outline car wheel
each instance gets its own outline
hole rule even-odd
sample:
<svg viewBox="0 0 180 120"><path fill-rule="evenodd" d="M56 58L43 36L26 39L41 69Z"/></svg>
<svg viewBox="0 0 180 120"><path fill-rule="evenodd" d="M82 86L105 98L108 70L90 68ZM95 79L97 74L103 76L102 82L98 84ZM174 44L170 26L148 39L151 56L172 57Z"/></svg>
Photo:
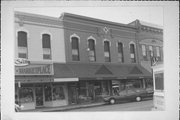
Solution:
<svg viewBox="0 0 180 120"><path fill-rule="evenodd" d="M136 101L139 102L142 100L140 96L138 96L137 98L136 96Z"/></svg>
<svg viewBox="0 0 180 120"><path fill-rule="evenodd" d="M111 103L109 104L115 104L115 102L116 102L114 98L111 98L109 102Z"/></svg>

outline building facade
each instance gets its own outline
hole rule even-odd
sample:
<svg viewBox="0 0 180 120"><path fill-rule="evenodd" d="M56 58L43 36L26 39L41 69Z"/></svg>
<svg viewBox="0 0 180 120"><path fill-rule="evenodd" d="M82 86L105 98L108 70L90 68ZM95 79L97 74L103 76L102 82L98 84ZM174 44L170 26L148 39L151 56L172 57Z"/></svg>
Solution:
<svg viewBox="0 0 180 120"><path fill-rule="evenodd" d="M131 83L142 83L139 87L145 88L146 87L144 83L147 81L152 81L152 76L144 66L142 59L141 49L139 49L140 46L144 35L143 31L140 32L139 28L135 25L129 24L122 24L72 14L68 13L64 13L58 18L36 15L27 13L15 12L15 56L16 61L15 72L15 94L16 102L25 106L24 109L35 109L39 107L48 107L63 106L73 104L77 104L97 102L101 102L104 95L105 96L114 94L113 87L114 85L118 85L120 90L126 81L131 81ZM150 37L153 38L154 34ZM22 65L24 63L27 65Z"/></svg>
<svg viewBox="0 0 180 120"><path fill-rule="evenodd" d="M152 72L151 66L158 62L162 63L163 61L163 27L158 25L153 24L138 20L136 20L129 24L135 26L136 26L137 29L136 38L138 46L137 49L139 53L138 55L139 60L138 60L141 65L149 71Z"/></svg>

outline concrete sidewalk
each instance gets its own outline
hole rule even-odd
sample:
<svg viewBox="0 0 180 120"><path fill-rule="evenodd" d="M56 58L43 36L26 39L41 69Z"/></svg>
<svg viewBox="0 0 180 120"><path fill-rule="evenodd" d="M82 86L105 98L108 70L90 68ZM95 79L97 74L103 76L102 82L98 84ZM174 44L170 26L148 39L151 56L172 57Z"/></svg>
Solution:
<svg viewBox="0 0 180 120"><path fill-rule="evenodd" d="M57 107L44 107L31 110L23 110L20 112L53 112L62 111L66 111L74 109L77 109L91 107L100 106L106 104L103 102L99 102L101 103L92 103L84 104L72 105Z"/></svg>

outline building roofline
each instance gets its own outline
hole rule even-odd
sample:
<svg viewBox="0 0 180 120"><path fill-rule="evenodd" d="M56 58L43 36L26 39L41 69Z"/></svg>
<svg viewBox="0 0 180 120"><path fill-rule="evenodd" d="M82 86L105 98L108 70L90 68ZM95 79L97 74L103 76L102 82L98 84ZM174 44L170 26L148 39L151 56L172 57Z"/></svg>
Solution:
<svg viewBox="0 0 180 120"><path fill-rule="evenodd" d="M29 13L25 12L15 11L15 13L14 11L15 15L26 15L34 17L42 18L47 19L60 21L61 19L57 17L53 17L39 14Z"/></svg>
<svg viewBox="0 0 180 120"><path fill-rule="evenodd" d="M133 24L146 26L149 27L151 27L159 29L163 29L163 26L152 23L151 23L137 19L136 20L131 22L130 24L129 22L129 25L133 25Z"/></svg>
<svg viewBox="0 0 180 120"><path fill-rule="evenodd" d="M106 20L99 19L91 17L84 16L70 13L65 12L61 15L63 15L63 21L65 17L69 17L83 20L88 21L90 21L103 24L110 24L108 25L123 27L135 29L135 26L130 25L128 24L124 24L116 22L114 22Z"/></svg>
<svg viewBox="0 0 180 120"><path fill-rule="evenodd" d="M141 25L152 27L156 28L163 29L163 26L151 23L145 21L139 20Z"/></svg>

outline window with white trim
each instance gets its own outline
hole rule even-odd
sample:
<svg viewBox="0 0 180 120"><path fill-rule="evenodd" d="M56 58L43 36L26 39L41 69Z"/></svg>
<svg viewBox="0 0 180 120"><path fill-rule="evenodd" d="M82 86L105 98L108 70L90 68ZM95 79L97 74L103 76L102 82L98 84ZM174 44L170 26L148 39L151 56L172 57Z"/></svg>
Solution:
<svg viewBox="0 0 180 120"><path fill-rule="evenodd" d="M95 48L95 40L91 39L89 39L88 42L88 51L89 61L93 61L91 62L96 61Z"/></svg>
<svg viewBox="0 0 180 120"><path fill-rule="evenodd" d="M150 57L153 57L154 55L153 51L153 47L151 46L149 46L149 53Z"/></svg>
<svg viewBox="0 0 180 120"><path fill-rule="evenodd" d="M135 45L134 44L130 44L130 58L132 63L135 63L136 62L135 53Z"/></svg>
<svg viewBox="0 0 180 120"><path fill-rule="evenodd" d="M28 54L27 45L27 32L22 31L18 31L18 58L26 58L27 59L28 57L27 52Z"/></svg>
<svg viewBox="0 0 180 120"><path fill-rule="evenodd" d="M104 52L105 62L110 62L111 61L110 54L110 42L108 41L104 41Z"/></svg>
<svg viewBox="0 0 180 120"><path fill-rule="evenodd" d="M51 59L51 40L50 42L51 36L48 34L42 34L42 40L43 54L43 59L47 59L45 60Z"/></svg>
<svg viewBox="0 0 180 120"><path fill-rule="evenodd" d="M142 48L142 52L143 60L147 61L145 60L147 60L147 56L146 45L141 45Z"/></svg>
<svg viewBox="0 0 180 120"><path fill-rule="evenodd" d="M72 54L72 60L75 61L79 61L80 60L79 55L79 39L76 37L72 37L71 40Z"/></svg>
<svg viewBox="0 0 180 120"><path fill-rule="evenodd" d="M120 42L118 42L118 62L124 62L123 48L123 44Z"/></svg>
<svg viewBox="0 0 180 120"><path fill-rule="evenodd" d="M158 46L156 46L156 54L159 62L160 60L161 62L161 60L160 47Z"/></svg>

